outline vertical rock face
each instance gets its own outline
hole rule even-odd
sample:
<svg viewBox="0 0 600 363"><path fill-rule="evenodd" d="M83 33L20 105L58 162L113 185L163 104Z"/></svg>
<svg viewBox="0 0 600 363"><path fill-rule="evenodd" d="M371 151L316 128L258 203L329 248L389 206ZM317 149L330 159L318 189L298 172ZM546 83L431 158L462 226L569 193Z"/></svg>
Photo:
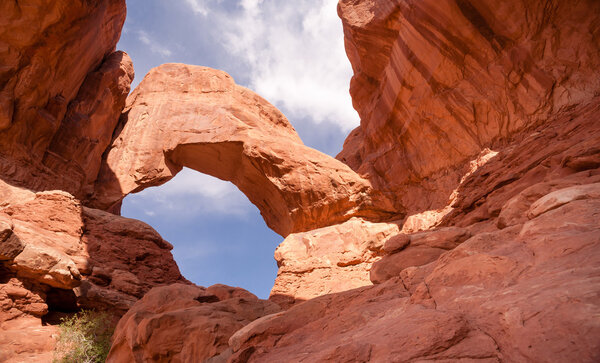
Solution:
<svg viewBox="0 0 600 363"><path fill-rule="evenodd" d="M290 361L422 361L426 360L541 361L599 361L600 323L600 121L600 3L592 0L567 1L377 0L341 0L339 5L349 57L355 72L351 85L354 104L361 116L361 126L351 134L337 160L304 146L285 117L261 97L235 84L227 74L202 67L170 64L155 68L130 97L119 119L133 74L130 58L114 49L126 13L123 0L61 2L49 0L3 2L0 6L0 300L1 361L48 361L54 328L40 328L41 318L86 307L125 313L116 332L109 361L156 361L209 359L214 362ZM146 224L111 214L125 195L166 182L184 166L233 182L258 206L268 225L287 238L274 255L280 268L270 301L262 301L244 290L217 285L207 288L190 285L180 274L170 254L171 245Z"/></svg>
<svg viewBox="0 0 600 363"><path fill-rule="evenodd" d="M9 1L0 3L0 136L0 171L5 181L37 190L67 189L74 194L78 194L81 183L95 179L92 171L97 168L92 161L70 160L74 152L90 152L90 157L102 152L110 140L113 128L98 126L105 119L118 119L133 73L130 60L121 53L107 57L112 53L119 38L126 13L125 0L77 1L67 3L56 0L39 0L25 2ZM66 143L65 136L73 140Z"/></svg>
<svg viewBox="0 0 600 363"><path fill-rule="evenodd" d="M98 69L87 76L75 99L70 103L65 117L44 156L43 162L44 166L64 177L58 180L53 186L60 189L70 191L81 198L88 196L93 192L93 185L100 169L102 155L112 140L113 133L116 127L134 76L133 66L130 58L125 52L117 51L109 55Z"/></svg>
<svg viewBox="0 0 600 363"><path fill-rule="evenodd" d="M374 285L311 299L286 311L260 319L239 330L228 342L233 352L228 362L299 361L307 357L315 361L456 361L465 360L500 361L598 361L600 324L594 317L599 313L600 231L598 188L600 175L600 109L598 65L600 22L598 1L550 2L509 1L501 4L485 1L341 1L339 7L346 35L346 47L355 71L351 86L354 103L361 116L361 126L350 135L339 158L370 180L374 186L395 199L395 207L412 215L401 225L402 233L392 234L379 242L379 259L371 266L370 277ZM321 261L334 260L341 254L327 245L334 237L321 240L302 238L306 248L292 235L280 247L282 253L294 246L311 260L310 251L328 251L319 256ZM286 287L287 276L278 277L275 288L300 294L321 284L303 278L313 272L307 266L291 285Z"/></svg>
<svg viewBox="0 0 600 363"><path fill-rule="evenodd" d="M228 74L210 68L177 64L166 64L152 70L130 96L121 121L122 127L108 151L98 179L92 205L102 209L117 208L124 195L166 182L185 166L234 183L259 209L268 226L283 236L341 222L355 216L383 218L393 215L385 201L361 178L343 163L304 145L284 115L259 96L235 83Z"/></svg>
<svg viewBox="0 0 600 363"><path fill-rule="evenodd" d="M50 325L42 327L41 318L51 322L55 313L71 312L80 308L101 308L121 314L153 286L184 281L170 253L171 246L150 227L142 223L84 207L80 201L92 190L104 152L111 140L133 78L133 69L130 58L123 52L114 52L126 14L125 0L77 1L34 0L1 2L0 7L0 351L0 361L47 362L51 360L56 328Z"/></svg>
<svg viewBox="0 0 600 363"><path fill-rule="evenodd" d="M409 214L442 208L466 171L467 164L486 147L497 148L507 144L516 132L543 124L548 117L587 101L600 91L600 77L597 70L600 65L598 36L600 17L600 3L594 0L545 2L522 0L504 2L459 0L429 1L367 1L341 0L338 10L343 22L347 53L354 69L350 90L354 105L361 117L361 126L352 132L338 158L371 181L374 187L388 192L398 208L407 210Z"/></svg>

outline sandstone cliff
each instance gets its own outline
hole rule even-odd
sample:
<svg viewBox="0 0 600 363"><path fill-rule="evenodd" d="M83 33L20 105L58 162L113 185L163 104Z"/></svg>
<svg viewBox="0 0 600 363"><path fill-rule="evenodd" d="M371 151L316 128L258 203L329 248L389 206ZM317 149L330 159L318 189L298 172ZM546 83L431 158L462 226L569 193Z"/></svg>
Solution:
<svg viewBox="0 0 600 363"><path fill-rule="evenodd" d="M134 92L128 96L134 70L126 53L114 51L126 13L124 0L77 1L67 6L57 0L35 0L0 4L0 207L0 361L49 361L52 356L55 316L85 308L108 310L121 317L108 361L207 361L216 362L309 361L359 362L456 360L556 362L600 360L600 120L600 3L593 0L564 1L380 0L341 0L337 9L343 23L347 52L355 73L349 87L362 124L350 134L337 160L305 146L285 116L260 96L236 84L227 73L198 66L167 64L152 70ZM280 271L268 302L240 289L217 285L208 288L193 286L182 277L170 253L172 246L147 224L117 216L123 196L166 182L185 166L233 182L260 210L266 224L286 238L274 253Z"/></svg>
<svg viewBox="0 0 600 363"><path fill-rule="evenodd" d="M0 58L2 62L0 73L0 169L4 181L37 191L61 189L79 197L85 184L93 183L101 155L111 139L115 124L120 114L133 77L133 69L129 57L120 52L111 55L119 38L126 13L125 0L77 1L68 5L61 1L41 0L29 2L3 2L0 6Z"/></svg>
<svg viewBox="0 0 600 363"><path fill-rule="evenodd" d="M355 72L350 89L354 105L361 117L361 126L352 132L338 157L371 182L375 188L389 193L398 208L412 214L445 207L449 197L467 171L470 162L486 147L496 150L507 147L517 133L545 124L548 118L561 113L598 95L600 85L597 70L600 65L598 54L598 28L600 4L595 0L545 2L532 0L490 1L449 0L439 1L353 1L340 1L339 12L343 22L347 53Z"/></svg>

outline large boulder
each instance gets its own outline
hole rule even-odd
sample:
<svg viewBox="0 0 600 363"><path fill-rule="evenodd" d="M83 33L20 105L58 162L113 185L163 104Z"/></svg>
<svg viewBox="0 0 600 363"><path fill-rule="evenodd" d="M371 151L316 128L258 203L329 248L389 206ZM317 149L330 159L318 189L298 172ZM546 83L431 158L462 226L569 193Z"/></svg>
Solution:
<svg viewBox="0 0 600 363"><path fill-rule="evenodd" d="M280 310L279 306L269 301L261 300L245 290L217 284L207 288L191 285L176 284L167 286L154 288L132 307L119 322L113 337L113 344L106 362L202 362L214 357L223 363L231 353L228 343L230 336L247 324L263 316L276 313Z"/></svg>
<svg viewBox="0 0 600 363"><path fill-rule="evenodd" d="M283 306L287 306L323 295L344 291L363 286L370 285L369 272L373 263L381 258L383 245L387 238L399 232L398 224L392 223L373 223L357 218L353 218L343 223L306 232L291 234L278 246L275 252L275 259L279 268L275 282L270 294L270 299Z"/></svg>

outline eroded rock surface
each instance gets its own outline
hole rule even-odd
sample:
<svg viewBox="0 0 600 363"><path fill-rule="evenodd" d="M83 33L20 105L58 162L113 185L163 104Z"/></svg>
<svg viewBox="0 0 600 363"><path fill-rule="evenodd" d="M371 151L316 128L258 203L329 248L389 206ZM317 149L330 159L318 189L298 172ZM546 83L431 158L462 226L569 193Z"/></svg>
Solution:
<svg viewBox="0 0 600 363"><path fill-rule="evenodd" d="M522 223L498 230L477 233L452 250L443 253L439 259L423 266L405 268L379 285L319 297L295 306L284 312L262 318L248 325L232 336L230 343L234 353L229 362L292 361L406 361L475 359L485 361L534 361L539 362L572 361L593 362L600 358L600 322L592 316L599 314L600 268L600 198L589 194L586 198L572 200ZM553 193L570 192L567 187ZM584 184L584 188L593 188L596 184Z"/></svg>
<svg viewBox="0 0 600 363"><path fill-rule="evenodd" d="M0 210L0 221L5 227L4 240L0 246L0 260L6 268L14 273L16 279L62 290L73 295L79 307L111 309L124 312L147 291L158 285L184 281L170 253L172 246L161 238L157 232L143 222L113 215L107 212L82 207L80 202L66 192L54 191L33 193L32 199L23 203L11 205Z"/></svg>
<svg viewBox="0 0 600 363"><path fill-rule="evenodd" d="M352 132L338 157L370 181L375 188L384 191L396 202L395 207L411 214L443 208L468 168L468 164L486 147L496 150L507 145L517 132L545 123L547 119L576 105L586 103L600 92L600 77L597 70L600 65L598 36L600 19L600 3L594 0L541 2L533 0L492 1L452 0L414 0L366 1L342 0L339 4L339 13L343 21L346 49L354 71L350 89L354 105L361 117L361 126Z"/></svg>
<svg viewBox="0 0 600 363"><path fill-rule="evenodd" d="M401 232L383 242L381 259L374 264L370 275L377 285L315 298L249 324L231 337L232 362L273 361L447 361L470 360L495 361L598 361L600 322L593 317L599 312L600 204L597 194L600 161L599 78L596 72L599 46L594 37L600 30L598 2L584 1L573 3L437 1L340 1L339 12L344 23L347 50L355 71L351 87L354 103L361 116L361 127L350 135L339 158L369 179L374 187L390 193L398 208L409 213ZM568 58L577 53L582 59L574 64Z"/></svg>
<svg viewBox="0 0 600 363"><path fill-rule="evenodd" d="M117 121L133 75L130 60L122 53L113 54L126 14L125 0L78 1L67 4L59 0L36 0L24 2L11 1L0 4L0 127L0 172L4 181L38 191L45 190L64 189L77 196L83 184L93 182L99 160L90 160L99 157L110 141L114 127L109 126Z"/></svg>
<svg viewBox="0 0 600 363"><path fill-rule="evenodd" d="M334 226L326 227L307 232L291 234L278 246L275 252L275 258L279 268L276 280L271 292L270 299L283 306L287 306L323 295L344 291L371 284L369 277L369 271L373 262L377 261L382 254L382 249L387 238L399 232L398 224L392 223L373 223L357 218L353 218L348 221Z"/></svg>
<svg viewBox="0 0 600 363"><path fill-rule="evenodd" d="M161 238L159 234L143 222L117 216L107 212L83 207L79 201L65 191L48 191L35 193L20 188L3 185L1 194L7 196L7 200L20 199L0 209L0 344L0 360L17 362L28 361L46 362L52 359L55 329L51 326L42 326L42 320L57 323L56 314L70 313L82 308L107 310L119 317L153 287L178 282L187 283L180 273L170 251L173 247Z"/></svg>
<svg viewBox="0 0 600 363"><path fill-rule="evenodd" d="M127 55L113 51L126 13L123 0L64 3L34 0L0 4L0 81L0 331L0 361L48 361L55 329L40 323L54 312L73 311L81 307L108 309L119 315L129 309L119 324L109 361L333 361L337 362L457 360L554 362L559 361L600 361L600 191L600 75L600 4L596 1L348 0L339 3L348 54L355 72L350 89L362 122L347 140L338 161L304 146L286 118L265 100L236 84L226 73L202 67L168 64L154 69L128 99L124 113L119 117L134 73ZM182 278L170 254L171 246L146 224L114 215L123 196L170 180L184 166L233 182L258 206L268 225L287 238L275 253L280 269L270 301L263 301L243 290L219 285L206 288L190 285Z"/></svg>
<svg viewBox="0 0 600 363"><path fill-rule="evenodd" d="M107 362L200 362L218 356L219 361L225 362L230 353L228 342L231 335L247 324L265 315L276 313L280 310L279 306L267 300L261 300L245 290L217 284L207 288L191 285L176 284L167 286L154 288L133 306L121 319L113 337L113 343Z"/></svg>
<svg viewBox="0 0 600 363"><path fill-rule="evenodd" d="M288 120L275 108L256 94L236 84L228 74L210 68L177 64L166 64L152 70L130 96L121 121L123 129L114 140L108 152L99 177L92 205L101 209L117 209L124 195L166 182L185 166L233 183L258 207L268 226L283 236L293 232L299 232L342 222L354 216L371 217L377 219L388 217L387 204L373 191L368 182L360 177L344 164L303 144Z"/></svg>

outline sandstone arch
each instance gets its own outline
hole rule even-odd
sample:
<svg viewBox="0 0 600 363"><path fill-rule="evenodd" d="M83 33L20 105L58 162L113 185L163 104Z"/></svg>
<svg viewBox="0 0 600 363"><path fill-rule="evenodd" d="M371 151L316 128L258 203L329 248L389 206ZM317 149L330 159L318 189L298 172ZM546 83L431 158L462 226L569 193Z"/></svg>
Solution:
<svg viewBox="0 0 600 363"><path fill-rule="evenodd" d="M105 156L90 205L104 209L115 209L127 194L166 182L185 166L234 183L259 209L268 226L281 235L312 229L341 222L355 216L378 218L391 214L381 197L375 195L369 183L341 162L304 145L295 131L283 114L255 93L235 84L232 78L224 72L204 67L179 64L166 64L152 70L130 96L121 119L121 128Z"/></svg>

